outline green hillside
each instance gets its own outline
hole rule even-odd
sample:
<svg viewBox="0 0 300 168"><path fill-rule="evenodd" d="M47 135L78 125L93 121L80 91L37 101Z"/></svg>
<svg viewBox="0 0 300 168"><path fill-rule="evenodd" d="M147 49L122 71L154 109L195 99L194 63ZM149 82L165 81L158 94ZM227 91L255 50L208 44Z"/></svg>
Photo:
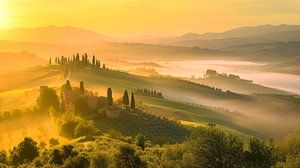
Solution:
<svg viewBox="0 0 300 168"><path fill-rule="evenodd" d="M229 131L242 137L256 136L265 137L258 131L254 130L251 128L247 128L246 126L236 122L236 118L241 117L246 117L229 111L224 109L218 108L209 107L201 105L191 104L164 99L160 99L151 97L143 96L137 96L137 99L141 101L140 106L150 113L169 118L173 118L177 120L188 121L195 123L215 123L219 127L223 128L225 130Z"/></svg>
<svg viewBox="0 0 300 168"><path fill-rule="evenodd" d="M84 80L92 90L97 90L101 94L105 94L107 87L112 87L115 97L117 98L121 96L124 89L133 90L137 88L152 88L163 93L164 98L177 102L197 104L227 109L232 112L224 112L224 116L232 116L226 122L220 113L218 118L213 118L211 115L209 121L218 123L223 126L233 129L239 129L240 132L252 135L256 133L250 132L255 129L257 134L262 134L266 136L279 137L283 136L295 127L298 127L299 120L297 119L300 114L296 112L300 109L300 104L293 104L289 101L284 101L274 96L254 95L251 94L247 95L221 91L204 85L194 83L183 80L170 78L152 78L136 76L120 72L105 70L84 70L73 72L72 71L71 80L77 81ZM185 120L202 122L206 120L201 116L195 117L189 113L185 113L179 117L183 117ZM173 108L177 106L171 105L160 105L164 108ZM142 98L141 102L148 103L149 99ZM184 110L190 112L192 108L187 106ZM178 109L176 109L177 113L173 112L171 116L178 116ZM283 120L290 120L288 124L281 122ZM158 101L162 104L163 99ZM219 122L220 117L223 121ZM170 115L170 110L164 110L169 112ZM199 114L196 110L195 114ZM153 111L157 110L155 107Z"/></svg>
<svg viewBox="0 0 300 168"><path fill-rule="evenodd" d="M153 78L137 76L121 72L108 70L89 68L71 71L71 84L78 85L80 81L84 81L88 89L98 92L99 95L106 95L106 88L112 87L114 100L116 100L121 97L125 89L132 91L138 88L152 88L163 93L164 99L158 99L142 96L137 96L138 107L143 108L150 113L155 113L161 116L197 123L202 123L213 122L224 128L242 135L263 135L267 137L281 137L287 134L291 130L299 126L299 115L300 105L287 98L283 99L277 96L272 95L258 94L255 95L251 94L247 95L231 92L225 92L218 89L174 78ZM21 102L22 106L17 105L19 108L34 104L34 94L29 94L30 90L37 88L42 85L47 85L57 87L64 83L64 69L57 66L52 66L51 68L47 67L37 68L15 73L10 76L2 73L1 77L7 78L10 84L1 83L1 89L6 92L1 92L1 106L11 108L11 102ZM27 95L20 90L21 89L27 90ZM286 120L290 122L281 122Z"/></svg>

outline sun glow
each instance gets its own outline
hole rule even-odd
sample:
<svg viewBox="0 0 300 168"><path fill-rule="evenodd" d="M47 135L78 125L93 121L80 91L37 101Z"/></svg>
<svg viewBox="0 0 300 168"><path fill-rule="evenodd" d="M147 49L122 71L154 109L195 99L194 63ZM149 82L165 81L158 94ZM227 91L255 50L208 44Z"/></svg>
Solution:
<svg viewBox="0 0 300 168"><path fill-rule="evenodd" d="M300 16L300 0L217 0L213 1L201 0L175 0L171 1L165 0L124 0L120 1L98 0L10 0L0 0L0 28L6 28L25 27L29 28L40 27L51 25L63 26L68 25L92 29L107 35L122 37L145 35L177 35L192 32L201 33L209 31L216 32L247 25L272 24L300 24L299 18Z"/></svg>
<svg viewBox="0 0 300 168"><path fill-rule="evenodd" d="M4 2L3 0L0 0L0 28L6 28L8 25L8 13L5 7Z"/></svg>

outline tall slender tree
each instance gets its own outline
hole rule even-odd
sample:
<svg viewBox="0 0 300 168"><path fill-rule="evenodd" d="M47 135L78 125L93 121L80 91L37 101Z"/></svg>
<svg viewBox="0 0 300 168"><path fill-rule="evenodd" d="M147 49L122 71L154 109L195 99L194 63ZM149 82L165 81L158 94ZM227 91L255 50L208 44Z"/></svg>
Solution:
<svg viewBox="0 0 300 168"><path fill-rule="evenodd" d="M131 109L135 109L136 108L135 101L134 93L132 91L131 98Z"/></svg>
<svg viewBox="0 0 300 168"><path fill-rule="evenodd" d="M129 106L129 98L127 90L125 90L123 97L123 105L125 106Z"/></svg>
<svg viewBox="0 0 300 168"><path fill-rule="evenodd" d="M85 61L84 64L86 68L88 65L88 56L86 52L84 56L85 60L84 58Z"/></svg>
<svg viewBox="0 0 300 168"><path fill-rule="evenodd" d="M80 83L80 93L83 94L85 93L84 82L82 80Z"/></svg>
<svg viewBox="0 0 300 168"><path fill-rule="evenodd" d="M96 64L95 65L96 61L95 56L94 54L92 60L92 65L95 66Z"/></svg>
<svg viewBox="0 0 300 168"><path fill-rule="evenodd" d="M51 58L50 56L49 62L49 66L51 66L52 62Z"/></svg>
<svg viewBox="0 0 300 168"><path fill-rule="evenodd" d="M110 89L109 87L107 91L107 97L108 105L110 108L113 104L112 91L111 87Z"/></svg>
<svg viewBox="0 0 300 168"><path fill-rule="evenodd" d="M81 60L81 65L84 66L85 59L84 55L80 56L82 57Z"/></svg>
<svg viewBox="0 0 300 168"><path fill-rule="evenodd" d="M66 84L66 89L67 91L71 91L72 89L69 79L68 81L67 79Z"/></svg>

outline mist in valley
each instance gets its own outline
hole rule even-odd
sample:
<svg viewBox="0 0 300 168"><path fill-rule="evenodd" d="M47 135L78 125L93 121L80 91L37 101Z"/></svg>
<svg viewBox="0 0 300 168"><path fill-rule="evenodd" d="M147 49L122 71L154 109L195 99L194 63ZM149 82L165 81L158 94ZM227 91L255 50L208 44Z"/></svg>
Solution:
<svg viewBox="0 0 300 168"><path fill-rule="evenodd" d="M157 1L150 3L125 0L121 2L80 1L46 2L29 0L23 2L0 0L0 167L82 167L149 168L164 167L204 167L219 168L236 167L291 168L291 164L299 167L300 103L300 26L292 9L297 10L298 2L278 2L280 9L275 5L256 0L250 3L231 2L222 0L215 3L195 1L169 2ZM258 11L265 6L264 10L253 15L253 11Z"/></svg>

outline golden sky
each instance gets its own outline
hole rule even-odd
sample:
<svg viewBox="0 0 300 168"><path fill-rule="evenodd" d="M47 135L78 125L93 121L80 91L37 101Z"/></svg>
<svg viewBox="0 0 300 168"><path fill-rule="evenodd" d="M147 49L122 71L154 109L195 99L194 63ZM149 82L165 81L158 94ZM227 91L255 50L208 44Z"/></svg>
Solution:
<svg viewBox="0 0 300 168"><path fill-rule="evenodd" d="M4 29L18 27L40 27L50 25L56 25L60 26L69 25L92 29L106 35L119 36L158 35L166 35L183 34L189 32L193 32L200 33L210 31L223 31L232 28L248 25L271 24L300 24L300 0L0 0L0 29Z"/></svg>

